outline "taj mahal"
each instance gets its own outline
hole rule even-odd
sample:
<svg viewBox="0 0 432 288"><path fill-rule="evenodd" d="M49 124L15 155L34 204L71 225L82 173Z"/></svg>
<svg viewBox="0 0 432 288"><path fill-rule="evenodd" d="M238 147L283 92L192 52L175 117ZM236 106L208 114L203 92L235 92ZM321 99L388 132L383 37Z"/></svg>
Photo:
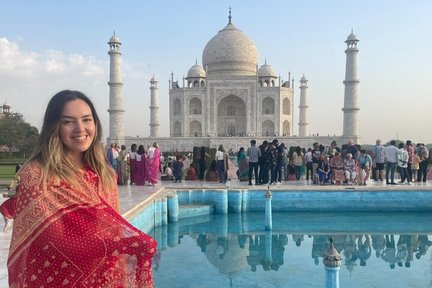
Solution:
<svg viewBox="0 0 432 288"><path fill-rule="evenodd" d="M360 142L358 119L359 112L357 62L359 49L357 48L358 38L351 32L346 40L346 59L344 103L341 103L343 115L343 133L339 136L313 136L308 133L308 81L304 74L301 78L299 87L300 93L298 124L294 118L294 108L294 82L289 72L287 81L282 80L266 60L260 67L258 60L258 50L253 41L233 24L230 10L227 25L207 42L202 53L202 66L196 62L188 71L183 83L175 82L173 72L169 82L169 117L159 118L158 83L154 76L150 81L150 105L149 113L150 136L141 138L125 136L123 130L123 115L125 111L123 107L120 40L115 34L109 39L110 73L109 86L110 102L108 111L110 121L108 143L116 142L129 146L133 143L148 145L157 141L163 151L191 151L193 146L216 147L220 144L235 151L242 147L248 147L251 139L256 139L258 143L276 138L287 146L297 146L310 147L314 141L327 145L334 139L342 144L351 139L356 143ZM159 137L159 120L170 121L170 137ZM293 125L298 125L298 135L293 135Z"/></svg>

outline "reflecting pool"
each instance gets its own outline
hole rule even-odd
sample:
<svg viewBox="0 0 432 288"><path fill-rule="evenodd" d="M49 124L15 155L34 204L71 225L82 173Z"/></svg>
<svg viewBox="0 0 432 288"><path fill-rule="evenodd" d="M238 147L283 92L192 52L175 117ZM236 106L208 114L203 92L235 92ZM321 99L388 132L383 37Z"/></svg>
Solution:
<svg viewBox="0 0 432 288"><path fill-rule="evenodd" d="M154 260L155 287L279 287L325 287L325 270L322 260L322 254L328 249L330 235L334 237L334 245L343 259L339 274L340 287L432 287L432 256L430 247L432 243L432 214L426 213L273 213L273 231L264 231L264 213L248 214L209 215L183 219L178 222L155 228L149 233L157 239L160 251Z"/></svg>

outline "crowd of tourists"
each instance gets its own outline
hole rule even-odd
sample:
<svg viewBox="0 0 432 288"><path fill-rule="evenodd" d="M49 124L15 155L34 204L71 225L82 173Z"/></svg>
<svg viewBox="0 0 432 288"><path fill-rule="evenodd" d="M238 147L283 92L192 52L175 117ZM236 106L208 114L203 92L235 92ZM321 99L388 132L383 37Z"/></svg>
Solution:
<svg viewBox="0 0 432 288"><path fill-rule="evenodd" d="M283 181L294 180L307 180L319 185L330 184L366 185L370 178L376 181L385 181L388 185L403 184L410 184L414 182L426 182L428 177L429 149L422 143L417 143L415 148L410 140L396 146L396 140L390 141L389 145L383 146L378 139L370 152L360 148L351 140L340 148L335 140L327 147L315 142L311 148L293 147L289 150L276 139L271 142L265 141L257 147L255 139L251 141L251 146L247 149L245 161L249 162L247 170L249 185L258 184L279 184ZM245 173L244 163L239 164L239 175ZM394 182L398 173L399 183Z"/></svg>
<svg viewBox="0 0 432 288"><path fill-rule="evenodd" d="M404 184L410 184L416 182L426 182L432 175L428 175L429 149L422 143L413 144L410 140L398 144L393 140L386 146L382 145L380 140L369 150L362 149L351 140L339 147L337 141L332 141L330 145L325 146L317 142L313 143L312 147L302 147L298 146L287 148L283 143L279 143L278 138L271 141L264 140L259 146L254 139L250 141L251 145L246 150L243 146L235 153L226 150L224 146L220 144L215 153L210 154L209 149L202 147L193 155L179 155L163 157L157 143L146 148L142 145L132 144L129 152L124 144L119 148L116 144L112 144L107 150L107 159L118 175L118 185L125 185L129 183L133 185L156 185L159 179L172 181L178 183L184 180L192 181L197 180L201 181L225 183L234 177L240 181L248 181L248 185L277 185L285 181L305 180L309 183L321 185L367 185L369 180L382 181L389 185Z"/></svg>

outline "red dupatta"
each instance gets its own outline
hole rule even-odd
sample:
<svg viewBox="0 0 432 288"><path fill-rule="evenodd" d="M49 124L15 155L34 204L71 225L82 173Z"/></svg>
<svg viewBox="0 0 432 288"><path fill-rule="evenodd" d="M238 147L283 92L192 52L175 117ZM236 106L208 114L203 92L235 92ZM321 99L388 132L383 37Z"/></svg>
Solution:
<svg viewBox="0 0 432 288"><path fill-rule="evenodd" d="M132 226L118 214L118 201L117 188L113 191L102 191L98 185L99 177L89 168L85 168L82 187L73 187L62 181L58 184L48 183L47 191L43 191L40 181L41 171L39 164L31 163L20 170L21 180L18 193L16 218L14 224L8 262L9 287L153 287L152 266L152 258L156 250L157 244L155 240Z"/></svg>

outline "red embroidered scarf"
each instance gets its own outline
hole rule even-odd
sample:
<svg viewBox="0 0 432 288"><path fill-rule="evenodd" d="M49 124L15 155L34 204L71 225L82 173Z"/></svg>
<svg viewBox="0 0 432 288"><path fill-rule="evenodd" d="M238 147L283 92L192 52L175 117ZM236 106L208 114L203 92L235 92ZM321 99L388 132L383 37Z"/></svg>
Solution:
<svg viewBox="0 0 432 288"><path fill-rule="evenodd" d="M118 201L117 188L113 191L100 191L98 183L100 178L89 168L85 168L81 188L73 187L64 182L48 184L48 190L44 191L40 182L41 170L38 164L32 163L20 169L21 180L18 193L17 210L8 261L9 287L153 287L152 266L152 258L156 251L157 244L155 240L132 226L118 214Z"/></svg>

